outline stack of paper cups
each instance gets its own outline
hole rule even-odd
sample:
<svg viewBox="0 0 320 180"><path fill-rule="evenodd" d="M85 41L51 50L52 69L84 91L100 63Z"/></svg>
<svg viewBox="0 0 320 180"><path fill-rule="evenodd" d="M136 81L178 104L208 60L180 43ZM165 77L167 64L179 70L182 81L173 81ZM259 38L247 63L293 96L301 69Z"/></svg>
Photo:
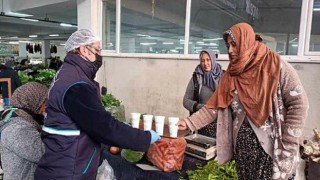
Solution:
<svg viewBox="0 0 320 180"><path fill-rule="evenodd" d="M147 130L151 130L152 128L152 123L153 115L143 115L144 127L145 132Z"/></svg>
<svg viewBox="0 0 320 180"><path fill-rule="evenodd" d="M177 136L178 130L178 126L176 124L178 123L179 119L178 117L170 117L168 118L169 124L169 129L170 137L176 138Z"/></svg>
<svg viewBox="0 0 320 180"><path fill-rule="evenodd" d="M141 114L139 113L131 113L132 127L135 128L139 128L140 118Z"/></svg>
<svg viewBox="0 0 320 180"><path fill-rule="evenodd" d="M155 120L156 132L161 136L163 135L163 131L164 127L165 116L155 116Z"/></svg>

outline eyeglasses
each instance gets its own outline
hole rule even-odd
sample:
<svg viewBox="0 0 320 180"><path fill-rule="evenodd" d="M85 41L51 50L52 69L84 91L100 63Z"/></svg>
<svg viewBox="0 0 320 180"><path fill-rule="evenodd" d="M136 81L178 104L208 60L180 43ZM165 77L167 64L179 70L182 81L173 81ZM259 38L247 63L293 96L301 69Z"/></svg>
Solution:
<svg viewBox="0 0 320 180"><path fill-rule="evenodd" d="M88 45L88 47L93 48L97 53L101 53L102 49L97 48L91 45Z"/></svg>

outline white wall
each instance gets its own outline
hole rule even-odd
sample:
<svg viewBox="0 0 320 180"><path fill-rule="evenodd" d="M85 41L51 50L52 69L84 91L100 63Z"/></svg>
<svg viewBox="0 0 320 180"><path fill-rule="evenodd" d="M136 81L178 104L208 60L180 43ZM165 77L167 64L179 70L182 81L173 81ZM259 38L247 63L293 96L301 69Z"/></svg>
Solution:
<svg viewBox="0 0 320 180"><path fill-rule="evenodd" d="M177 116L181 118L188 116L188 112L182 105L183 98L187 84L191 77L192 73L198 62L197 60L185 60L163 59L128 58L127 58L104 57L105 76L101 76L104 72L103 68L99 73L100 74L98 80L102 85L107 84L108 92L110 92L120 99L125 106L127 119L129 119L129 113L132 112L148 113L156 115L173 116ZM296 69L307 93L308 94L310 106L308 119L306 125L306 129L307 135L312 132L311 130L316 127L320 127L320 124L318 112L318 107L320 107L320 97L317 93L320 86L320 82L318 79L320 76L320 64L308 63L291 63ZM229 61L220 61L225 70Z"/></svg>

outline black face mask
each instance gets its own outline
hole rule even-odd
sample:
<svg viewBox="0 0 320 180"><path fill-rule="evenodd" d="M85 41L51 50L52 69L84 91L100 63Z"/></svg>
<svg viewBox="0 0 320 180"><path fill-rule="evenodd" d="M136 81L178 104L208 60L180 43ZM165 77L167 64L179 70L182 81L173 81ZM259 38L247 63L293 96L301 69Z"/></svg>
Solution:
<svg viewBox="0 0 320 180"><path fill-rule="evenodd" d="M95 54L96 60L93 62L91 62L96 69L99 70L99 69L102 65L102 56L98 54Z"/></svg>

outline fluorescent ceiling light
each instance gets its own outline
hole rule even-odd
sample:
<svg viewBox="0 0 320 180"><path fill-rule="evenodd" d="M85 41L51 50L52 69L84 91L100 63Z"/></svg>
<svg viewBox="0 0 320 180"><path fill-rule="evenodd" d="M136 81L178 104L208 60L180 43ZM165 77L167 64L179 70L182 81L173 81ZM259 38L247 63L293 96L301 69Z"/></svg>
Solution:
<svg viewBox="0 0 320 180"><path fill-rule="evenodd" d="M294 47L298 47L298 44L293 44L290 46Z"/></svg>
<svg viewBox="0 0 320 180"><path fill-rule="evenodd" d="M20 18L20 19L28 21L36 22L40 21L36 19L24 18Z"/></svg>
<svg viewBox="0 0 320 180"><path fill-rule="evenodd" d="M52 37L56 37L60 35L58 34L51 34L48 36Z"/></svg>
<svg viewBox="0 0 320 180"><path fill-rule="evenodd" d="M211 39L203 39L203 41L211 41L222 40L224 38L215 38Z"/></svg>
<svg viewBox="0 0 320 180"><path fill-rule="evenodd" d="M182 50L184 48L182 47L175 47L175 49L178 49Z"/></svg>
<svg viewBox="0 0 320 180"><path fill-rule="evenodd" d="M60 26L67 27L72 27L73 25L65 23L60 23Z"/></svg>
<svg viewBox="0 0 320 180"><path fill-rule="evenodd" d="M288 42L293 42L297 40L297 38L295 38L291 40Z"/></svg>
<svg viewBox="0 0 320 180"><path fill-rule="evenodd" d="M161 44L169 44L167 45L171 44L175 44L172 42L164 42Z"/></svg>
<svg viewBox="0 0 320 180"><path fill-rule="evenodd" d="M149 35L141 34L137 34L137 36L144 37L152 37Z"/></svg>
<svg viewBox="0 0 320 180"><path fill-rule="evenodd" d="M28 43L30 41L24 41L20 40L19 42L24 43Z"/></svg>
<svg viewBox="0 0 320 180"><path fill-rule="evenodd" d="M320 8L313 8L313 11L320 11Z"/></svg>
<svg viewBox="0 0 320 180"><path fill-rule="evenodd" d="M172 52L178 53L180 51L173 49L169 50Z"/></svg>
<svg viewBox="0 0 320 180"><path fill-rule="evenodd" d="M34 15L20 13L10 12L6 12L5 14L7 15L19 17L29 17Z"/></svg>
<svg viewBox="0 0 320 180"><path fill-rule="evenodd" d="M218 46L218 44L216 43L209 43L210 46Z"/></svg>
<svg viewBox="0 0 320 180"><path fill-rule="evenodd" d="M107 47L113 47L113 43L107 43Z"/></svg>
<svg viewBox="0 0 320 180"><path fill-rule="evenodd" d="M65 43L60 43L61 46L65 46Z"/></svg>
<svg viewBox="0 0 320 180"><path fill-rule="evenodd" d="M140 43L140 45L151 45L158 44L154 42L152 43Z"/></svg>
<svg viewBox="0 0 320 180"><path fill-rule="evenodd" d="M19 42L17 41L10 41L9 44L19 44Z"/></svg>
<svg viewBox="0 0 320 180"><path fill-rule="evenodd" d="M38 37L38 35L29 35L30 38L34 38Z"/></svg>
<svg viewBox="0 0 320 180"><path fill-rule="evenodd" d="M194 49L202 49L202 47L194 47Z"/></svg>
<svg viewBox="0 0 320 180"><path fill-rule="evenodd" d="M19 37L16 36L12 36L14 37L10 37L8 38L14 39Z"/></svg>
<svg viewBox="0 0 320 180"><path fill-rule="evenodd" d="M200 44L204 44L204 42L202 41L198 41L195 43Z"/></svg>

